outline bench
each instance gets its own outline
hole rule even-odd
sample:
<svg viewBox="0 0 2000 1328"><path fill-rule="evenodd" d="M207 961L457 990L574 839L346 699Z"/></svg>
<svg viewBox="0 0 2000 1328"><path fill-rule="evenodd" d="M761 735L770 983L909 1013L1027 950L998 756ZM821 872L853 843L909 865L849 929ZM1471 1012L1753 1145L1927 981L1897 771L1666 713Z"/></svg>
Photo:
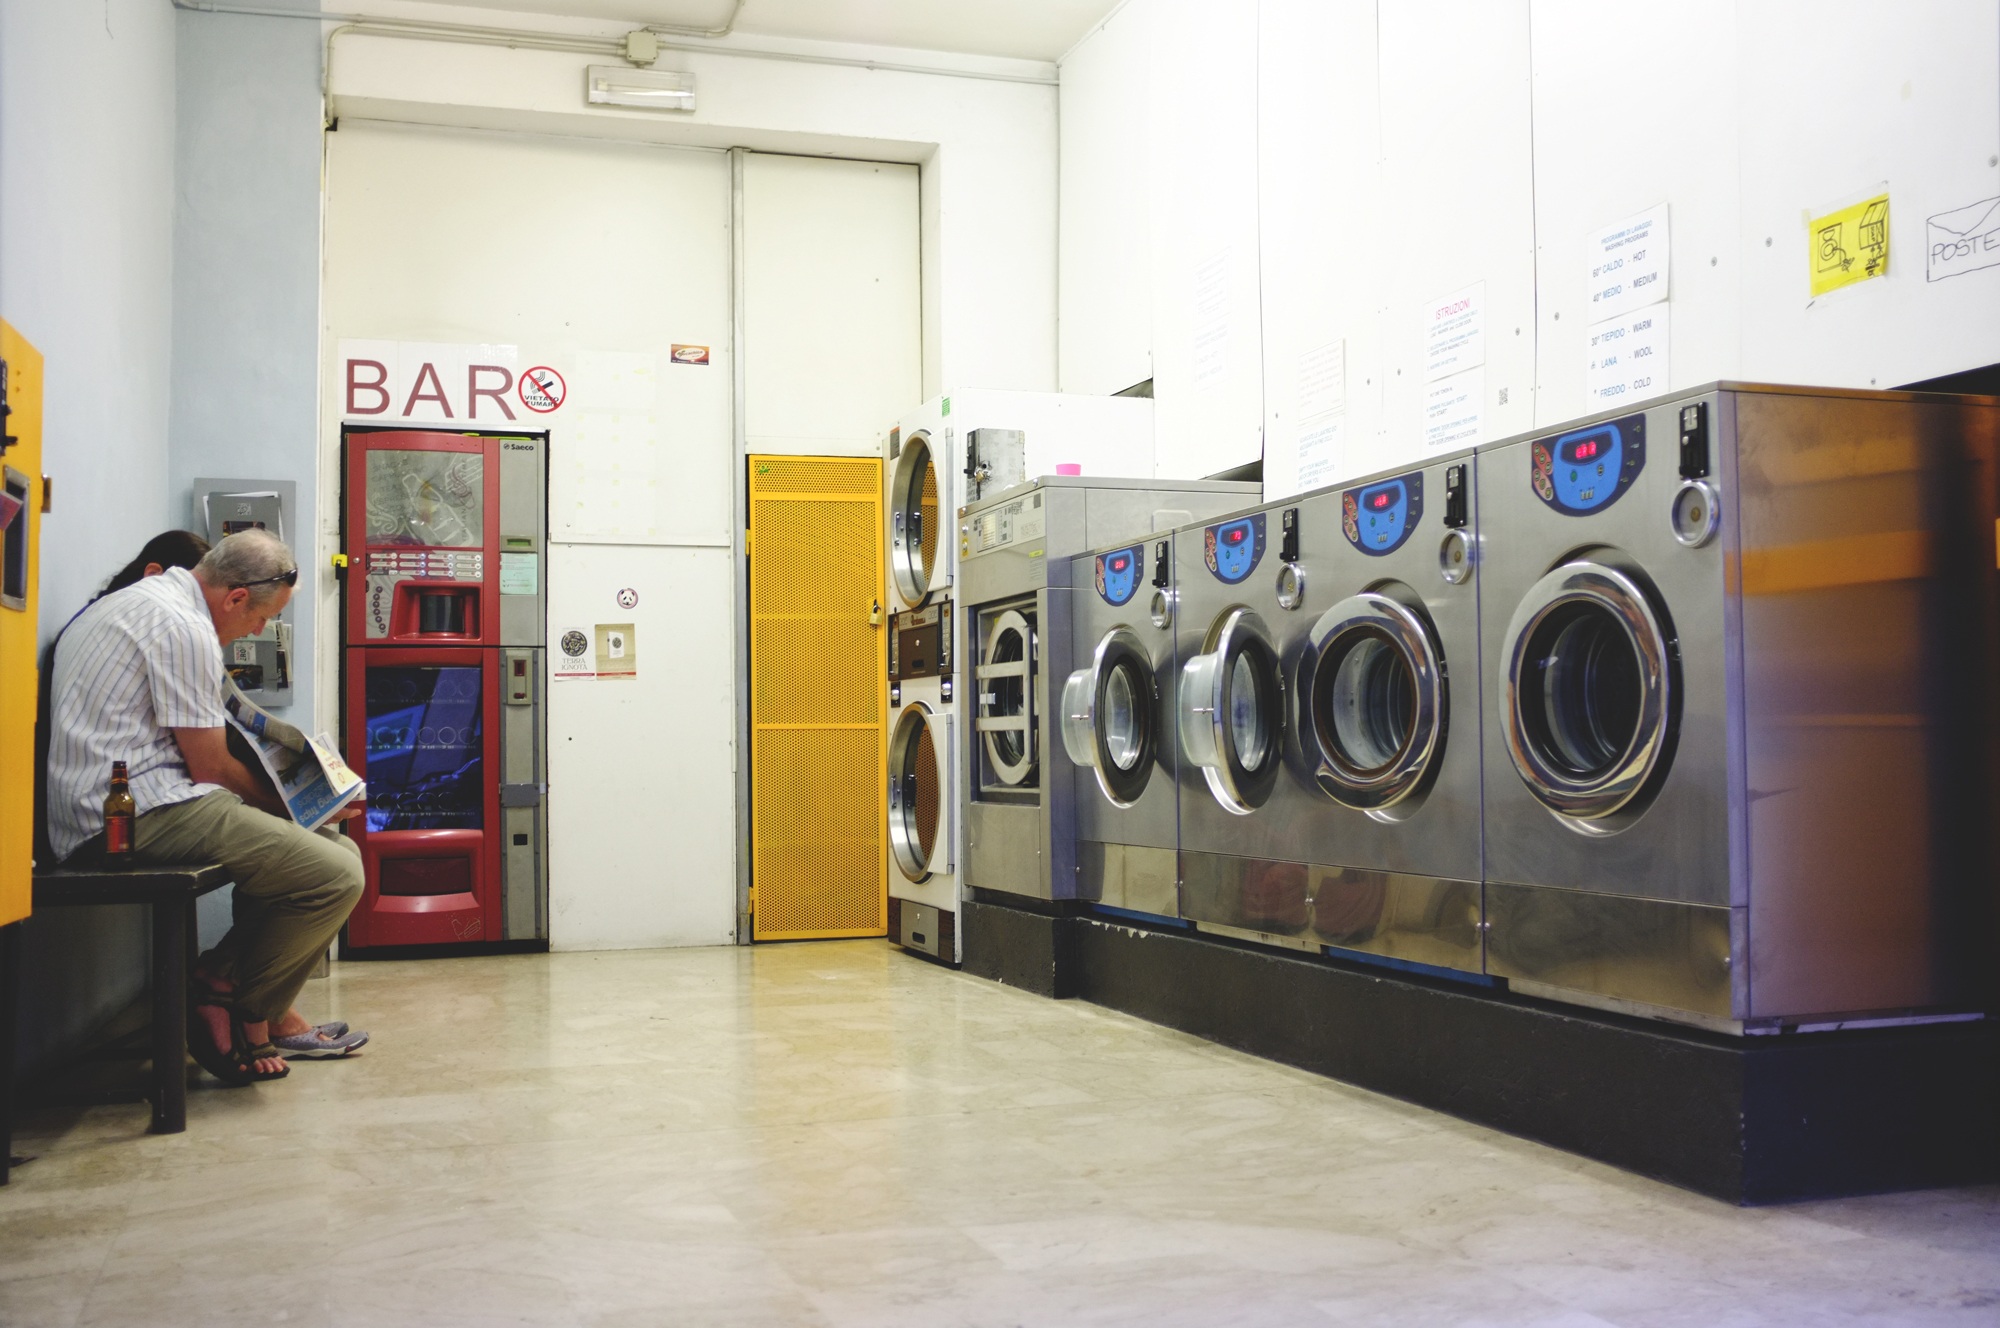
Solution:
<svg viewBox="0 0 2000 1328"><path fill-rule="evenodd" d="M230 873L219 865L177 865L36 869L32 879L33 910L123 904L150 905L152 972L151 1058L153 1065L151 1091L152 1133L179 1133L186 1129L187 992L196 941L195 909L198 898L231 882ZM10 1121L0 1120L0 1183L4 1183L9 1129ZM16 1013L1 1007L0 1014L11 1033ZM10 1004L12 976L0 1003Z"/></svg>

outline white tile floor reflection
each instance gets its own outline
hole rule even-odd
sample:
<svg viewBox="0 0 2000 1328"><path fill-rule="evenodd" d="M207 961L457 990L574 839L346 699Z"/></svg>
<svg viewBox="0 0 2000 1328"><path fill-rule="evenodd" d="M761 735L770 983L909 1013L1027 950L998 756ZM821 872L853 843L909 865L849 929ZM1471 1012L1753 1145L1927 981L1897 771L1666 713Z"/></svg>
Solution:
<svg viewBox="0 0 2000 1328"><path fill-rule="evenodd" d="M308 995L377 1036L351 1063L300 1064L283 1084L192 1093L188 1134L148 1137L143 1105L30 1115L18 1147L37 1156L0 1195L0 1323L11 1325L1108 1325L1701 1325L2000 1324L2000 1187L1741 1210L1079 1003L1054 1003L911 960L877 941L812 945L341 965Z"/></svg>

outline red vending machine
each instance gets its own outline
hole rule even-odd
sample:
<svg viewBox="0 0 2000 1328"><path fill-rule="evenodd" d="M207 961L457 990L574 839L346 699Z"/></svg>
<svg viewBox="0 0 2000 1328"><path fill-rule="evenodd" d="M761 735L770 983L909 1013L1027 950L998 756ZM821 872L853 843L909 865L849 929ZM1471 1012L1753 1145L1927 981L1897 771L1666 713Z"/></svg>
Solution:
<svg viewBox="0 0 2000 1328"><path fill-rule="evenodd" d="M346 752L370 786L366 815L348 824L366 865L366 893L348 922L346 944L354 949L418 945L547 941L544 787L544 556L546 532L546 438L352 427L344 435L346 494L342 543L347 559L343 616Z"/></svg>

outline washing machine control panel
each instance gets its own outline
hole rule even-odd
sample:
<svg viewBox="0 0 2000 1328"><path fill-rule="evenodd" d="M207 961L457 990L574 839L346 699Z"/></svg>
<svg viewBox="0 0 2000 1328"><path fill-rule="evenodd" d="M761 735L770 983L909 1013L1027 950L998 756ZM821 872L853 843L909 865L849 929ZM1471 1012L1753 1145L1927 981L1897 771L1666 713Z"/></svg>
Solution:
<svg viewBox="0 0 2000 1328"><path fill-rule="evenodd" d="M1342 501L1342 531L1346 539L1363 554L1382 557L1402 547L1419 524L1423 513L1423 474L1415 473L1379 481L1343 492Z"/></svg>
<svg viewBox="0 0 2000 1328"><path fill-rule="evenodd" d="M1530 445L1531 484L1537 496L1549 507L1569 515L1584 515L1606 509L1625 492L1643 469L1645 458L1645 415L1639 414L1569 432L1552 439L1537 439Z"/></svg>
<svg viewBox="0 0 2000 1328"><path fill-rule="evenodd" d="M1095 560L1095 580L1097 592L1106 603L1114 607L1121 607L1132 601L1144 579L1145 549L1142 544L1099 555Z"/></svg>
<svg viewBox="0 0 2000 1328"><path fill-rule="evenodd" d="M1250 576L1261 560L1266 545L1266 516L1262 513L1254 514L1206 527L1204 534L1204 556L1207 567L1218 580L1231 585L1240 584Z"/></svg>
<svg viewBox="0 0 2000 1328"><path fill-rule="evenodd" d="M890 615L889 676L893 682L929 677L950 678L952 674L953 606L947 600L921 609Z"/></svg>

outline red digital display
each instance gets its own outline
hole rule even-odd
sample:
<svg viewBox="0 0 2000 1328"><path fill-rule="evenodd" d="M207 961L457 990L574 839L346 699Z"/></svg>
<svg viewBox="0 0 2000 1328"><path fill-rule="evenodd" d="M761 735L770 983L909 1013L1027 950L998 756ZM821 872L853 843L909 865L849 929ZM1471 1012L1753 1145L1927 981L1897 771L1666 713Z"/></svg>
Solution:
<svg viewBox="0 0 2000 1328"><path fill-rule="evenodd" d="M1245 536L1245 531L1240 528L1236 528L1226 532L1224 537L1226 541L1232 544L1237 544L1241 543Z"/></svg>
<svg viewBox="0 0 2000 1328"><path fill-rule="evenodd" d="M1129 564L1129 560L1123 557L1118 557L1113 560L1111 565L1114 572L1123 572Z"/></svg>
<svg viewBox="0 0 2000 1328"><path fill-rule="evenodd" d="M1604 454L1610 440L1600 434L1569 442L1564 444L1561 449L1562 459L1568 463L1590 462L1599 458Z"/></svg>
<svg viewBox="0 0 2000 1328"><path fill-rule="evenodd" d="M1390 491L1384 490L1370 499L1369 505L1375 509L1383 509L1391 505L1392 497Z"/></svg>

